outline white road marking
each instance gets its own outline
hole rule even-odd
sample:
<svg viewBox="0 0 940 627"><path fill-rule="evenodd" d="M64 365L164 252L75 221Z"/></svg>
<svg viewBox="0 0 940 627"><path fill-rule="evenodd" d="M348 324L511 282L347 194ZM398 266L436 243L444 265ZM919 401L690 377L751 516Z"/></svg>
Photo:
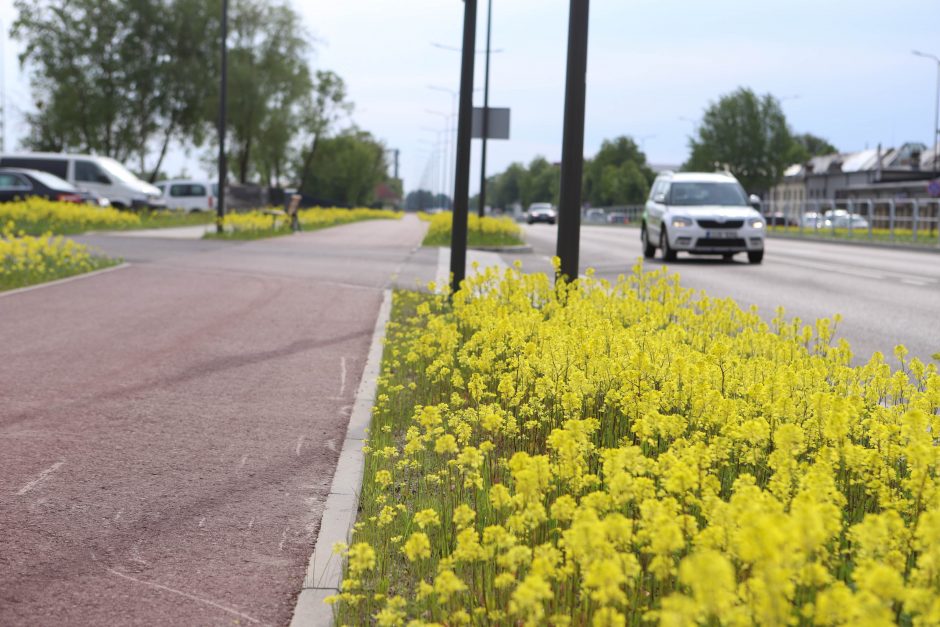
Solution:
<svg viewBox="0 0 940 627"><path fill-rule="evenodd" d="M341 381L339 396L341 399L344 394L345 390L347 373L346 361L346 357L340 357Z"/></svg>
<svg viewBox="0 0 940 627"><path fill-rule="evenodd" d="M142 585L147 586L182 596L191 600L206 604L246 620L253 623L260 624L260 621L248 615L210 600L193 595L180 590L174 589L160 584L144 581L112 569L108 569L109 573L122 578Z"/></svg>
<svg viewBox="0 0 940 627"><path fill-rule="evenodd" d="M23 486L17 493L18 496L22 496L30 491L38 485L50 474L62 466L64 462L61 461L54 464L41 472L37 478Z"/></svg>
<svg viewBox="0 0 940 627"><path fill-rule="evenodd" d="M248 528L249 532L253 527L254 521L254 518L252 518L249 523Z"/></svg>
<svg viewBox="0 0 940 627"><path fill-rule="evenodd" d="M299 457L301 450L302 446L305 439L305 436L300 436L298 439L295 450L295 455Z"/></svg>
<svg viewBox="0 0 940 627"><path fill-rule="evenodd" d="M206 519L207 518L203 517L198 524L199 529L200 528L204 528L205 527Z"/></svg>
<svg viewBox="0 0 940 627"><path fill-rule="evenodd" d="M336 452L337 450L336 444L334 440L333 439L329 439L323 444L331 451Z"/></svg>
<svg viewBox="0 0 940 627"><path fill-rule="evenodd" d="M114 516L113 520L114 522L118 522L122 516L124 510L122 509Z"/></svg>
<svg viewBox="0 0 940 627"><path fill-rule="evenodd" d="M929 285L928 281L901 278L902 283L914 286L918 286L921 287Z"/></svg>
<svg viewBox="0 0 940 627"><path fill-rule="evenodd" d="M242 457L239 465L240 467L244 467L247 461L248 457L247 455L246 455Z"/></svg>
<svg viewBox="0 0 940 627"><path fill-rule="evenodd" d="M281 540L279 544L278 550L282 552L287 537L288 527L285 527L285 528L282 534Z"/></svg>

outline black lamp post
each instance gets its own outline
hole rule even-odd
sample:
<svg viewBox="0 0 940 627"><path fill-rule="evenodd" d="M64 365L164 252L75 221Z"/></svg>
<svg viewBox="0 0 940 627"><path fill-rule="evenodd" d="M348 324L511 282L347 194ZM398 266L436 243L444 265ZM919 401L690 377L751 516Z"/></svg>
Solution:
<svg viewBox="0 0 940 627"><path fill-rule="evenodd" d="M559 218L556 253L561 261L559 275L574 281L579 275L579 241L580 235L586 81L588 37L589 0L570 0L569 32L561 175Z"/></svg>
<svg viewBox="0 0 940 627"><path fill-rule="evenodd" d="M218 181L217 215L216 222L217 231L220 235L224 231L225 197L227 174L227 166L225 144L226 134L227 100L227 34L228 0L222 0L221 45L221 71L219 109L219 130Z"/></svg>
<svg viewBox="0 0 940 627"><path fill-rule="evenodd" d="M489 81L490 67L491 30L492 18L492 0L488 0L487 26L485 60L484 91L483 115L482 124L481 165L481 175L478 201L478 216L482 218L485 214L486 190L486 182L487 142L489 129L488 124L489 119L488 112Z"/></svg>
<svg viewBox="0 0 940 627"><path fill-rule="evenodd" d="M460 88L457 133L457 143L452 222L451 257L452 291L456 293L465 276L468 217L470 160L471 154L472 104L477 6L477 0L464 0L465 5Z"/></svg>

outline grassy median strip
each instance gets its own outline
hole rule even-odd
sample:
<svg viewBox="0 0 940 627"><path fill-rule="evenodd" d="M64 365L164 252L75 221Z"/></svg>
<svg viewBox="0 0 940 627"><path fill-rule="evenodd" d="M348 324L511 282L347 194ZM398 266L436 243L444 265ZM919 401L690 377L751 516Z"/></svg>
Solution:
<svg viewBox="0 0 940 627"><path fill-rule="evenodd" d="M18 288L68 277L116 265L119 261L93 254L87 247L60 236L45 235L38 237L26 235L15 235L9 231L0 234L0 291Z"/></svg>
<svg viewBox="0 0 940 627"><path fill-rule="evenodd" d="M250 240L291 234L289 217L273 210L259 210L241 213L232 213L224 216L224 233L208 232L204 237L210 239L223 239ZM402 213L388 210L361 208L354 209L332 208L313 208L299 211L298 216L302 231L311 231L365 220L388 219L401 219Z"/></svg>
<svg viewBox="0 0 940 627"><path fill-rule="evenodd" d="M489 270L452 297L399 291L395 298L366 455L360 514L350 547L336 547L346 560L343 590L333 598L339 625L448 625L828 624L934 624L940 620L940 413L940 381L935 366L905 359L904 348L894 349L904 367L893 372L878 353L864 366L852 367L849 345L833 340L837 317L806 326L779 313L771 323L729 301L698 297L662 272L645 273L640 265L614 285L590 278L558 288L547 276Z"/></svg>
<svg viewBox="0 0 940 627"><path fill-rule="evenodd" d="M518 246L524 243L521 238L521 229L512 219L505 217L479 217L475 214L469 214L468 219L468 246L474 247L497 246ZM443 212L432 215L419 213L420 218L430 223L428 231L422 243L423 246L450 246L451 240L452 212Z"/></svg>
<svg viewBox="0 0 940 627"><path fill-rule="evenodd" d="M901 229L873 228L870 234L868 228L856 228L850 229L842 227L834 229L830 227L811 228L787 227L774 226L769 228L768 234L789 237L796 239L803 237L864 242L892 243L899 244L936 245L940 242L936 225L926 225L917 232L916 239L911 228Z"/></svg>

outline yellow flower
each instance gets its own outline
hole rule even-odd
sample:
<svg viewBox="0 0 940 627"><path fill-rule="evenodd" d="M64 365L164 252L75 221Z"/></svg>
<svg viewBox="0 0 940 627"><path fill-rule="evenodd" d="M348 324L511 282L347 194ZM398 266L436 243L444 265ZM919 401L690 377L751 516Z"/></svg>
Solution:
<svg viewBox="0 0 940 627"><path fill-rule="evenodd" d="M402 550L408 559L413 562L422 559L426 559L430 557L431 551L431 545L428 536L422 532L414 532L406 542Z"/></svg>

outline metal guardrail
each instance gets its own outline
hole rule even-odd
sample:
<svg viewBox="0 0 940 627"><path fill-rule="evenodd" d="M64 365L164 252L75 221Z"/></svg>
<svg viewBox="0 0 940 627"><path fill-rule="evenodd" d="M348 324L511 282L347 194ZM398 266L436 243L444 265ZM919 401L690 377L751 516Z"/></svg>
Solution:
<svg viewBox="0 0 940 627"><path fill-rule="evenodd" d="M761 212L765 217L769 231L793 235L940 246L940 198L898 198L892 199L868 198L864 199L825 199L798 201L766 201L761 204Z"/></svg>

